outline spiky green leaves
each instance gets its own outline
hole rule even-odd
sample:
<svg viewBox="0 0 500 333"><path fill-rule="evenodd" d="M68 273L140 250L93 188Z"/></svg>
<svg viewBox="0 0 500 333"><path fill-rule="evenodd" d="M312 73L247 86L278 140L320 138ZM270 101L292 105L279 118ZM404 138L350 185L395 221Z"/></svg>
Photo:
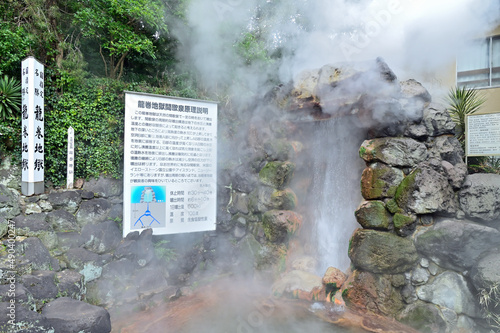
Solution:
<svg viewBox="0 0 500 333"><path fill-rule="evenodd" d="M0 119L4 120L15 115L20 109L21 101L21 86L19 82L14 78L10 78L6 75L2 78L0 78Z"/></svg>

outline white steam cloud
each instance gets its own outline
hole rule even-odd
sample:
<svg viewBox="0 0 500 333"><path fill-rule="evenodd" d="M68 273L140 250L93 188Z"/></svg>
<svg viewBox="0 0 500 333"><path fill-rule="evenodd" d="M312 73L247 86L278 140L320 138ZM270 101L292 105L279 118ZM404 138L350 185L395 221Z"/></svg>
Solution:
<svg viewBox="0 0 500 333"><path fill-rule="evenodd" d="M183 27L178 35L183 46L181 56L192 61L192 65L199 71L206 85L227 84L245 81L245 89L258 90L268 80L271 72L278 71L280 80L287 82L303 69L320 67L325 64L382 57L401 76L408 72L418 80L418 72L432 72L453 60L455 56L471 39L483 36L500 22L500 2L496 0L484 0L480 2L471 0L300 0L290 1L262 0L191 0L187 20L189 32ZM280 51L281 59L269 66L258 64L247 66L235 47L236 43L241 40L246 32L252 32L262 41L269 54Z"/></svg>

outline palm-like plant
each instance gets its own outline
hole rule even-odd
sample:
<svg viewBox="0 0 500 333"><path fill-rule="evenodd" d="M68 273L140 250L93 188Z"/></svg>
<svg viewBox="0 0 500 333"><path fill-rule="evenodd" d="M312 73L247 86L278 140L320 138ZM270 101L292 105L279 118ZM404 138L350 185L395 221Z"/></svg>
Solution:
<svg viewBox="0 0 500 333"><path fill-rule="evenodd" d="M18 80L14 78L10 78L6 75L2 78L0 78L0 119L4 120L15 115L15 112L20 110L21 102L21 86Z"/></svg>
<svg viewBox="0 0 500 333"><path fill-rule="evenodd" d="M456 134L459 141L463 142L465 135L465 116L477 112L486 100L484 96L474 89L469 89L465 87L459 87L451 88L448 94L447 99L449 105L448 110L452 119L457 124L457 132Z"/></svg>

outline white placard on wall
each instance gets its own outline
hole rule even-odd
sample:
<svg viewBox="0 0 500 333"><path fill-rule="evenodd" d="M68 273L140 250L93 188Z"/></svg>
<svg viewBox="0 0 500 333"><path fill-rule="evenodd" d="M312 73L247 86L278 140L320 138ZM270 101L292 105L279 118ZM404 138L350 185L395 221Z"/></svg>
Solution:
<svg viewBox="0 0 500 333"><path fill-rule="evenodd" d="M467 156L489 156L500 155L500 112L495 113L475 114L466 115L466 152Z"/></svg>
<svg viewBox="0 0 500 333"><path fill-rule="evenodd" d="M123 235L146 228L152 228L154 234L168 234L215 230L216 222L217 144L217 102L176 98L158 95L130 92L125 92L124 185L124 208Z"/></svg>

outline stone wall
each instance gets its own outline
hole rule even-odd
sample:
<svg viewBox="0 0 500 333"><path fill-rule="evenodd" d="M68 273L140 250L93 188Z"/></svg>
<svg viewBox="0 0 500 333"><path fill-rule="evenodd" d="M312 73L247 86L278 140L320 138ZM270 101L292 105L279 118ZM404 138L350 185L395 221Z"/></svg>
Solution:
<svg viewBox="0 0 500 333"><path fill-rule="evenodd" d="M500 283L500 271L495 263L499 262L500 226L498 217L500 175L488 174L467 174L462 147L454 136L454 126L444 106L433 103L428 99L421 118L402 129L398 136L376 136L365 141L360 147L359 155L367 164L361 176L361 190L364 200L355 212L356 217L361 226L352 237L349 252L353 267L353 271L344 287L343 295L348 305L393 317L424 332L473 332L486 331L478 296L481 289Z"/></svg>

